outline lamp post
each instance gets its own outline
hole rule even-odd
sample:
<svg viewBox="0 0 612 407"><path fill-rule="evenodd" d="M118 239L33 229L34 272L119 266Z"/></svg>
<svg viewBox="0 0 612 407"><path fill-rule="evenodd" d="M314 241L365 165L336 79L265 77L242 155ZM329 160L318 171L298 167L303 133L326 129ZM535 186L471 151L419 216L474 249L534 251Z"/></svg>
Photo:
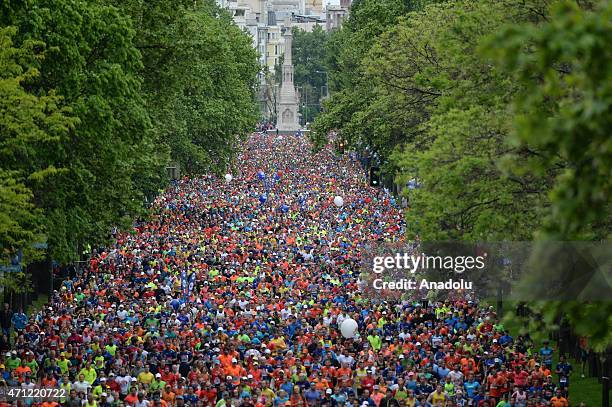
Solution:
<svg viewBox="0 0 612 407"><path fill-rule="evenodd" d="M325 96L326 98L329 97L329 87L328 72L326 71L318 71L318 70L314 72L321 74L324 74L326 79L326 94Z"/></svg>
<svg viewBox="0 0 612 407"><path fill-rule="evenodd" d="M304 98L304 102L300 103L300 104L303 109L304 127L305 127L307 122L308 116L308 106L307 91L307 87L305 83L304 85L300 86L296 86L299 91L299 97L300 99Z"/></svg>
<svg viewBox="0 0 612 407"><path fill-rule="evenodd" d="M306 128L308 121L308 97L307 88L308 87L304 86L303 91L304 91L305 103L305 107L304 112L305 116L304 121L304 128Z"/></svg>

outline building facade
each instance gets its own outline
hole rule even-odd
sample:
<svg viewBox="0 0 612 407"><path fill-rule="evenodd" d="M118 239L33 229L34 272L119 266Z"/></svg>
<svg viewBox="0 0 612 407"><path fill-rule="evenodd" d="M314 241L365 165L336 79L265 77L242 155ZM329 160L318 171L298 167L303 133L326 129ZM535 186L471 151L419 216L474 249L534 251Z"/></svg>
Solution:
<svg viewBox="0 0 612 407"><path fill-rule="evenodd" d="M228 10L232 15L237 26L250 34L253 42L253 47L258 51L260 64L262 68L259 77L259 101L262 114L268 120L278 120L277 114L281 93L282 82L275 74L279 69L283 72L281 76L284 80L284 67L280 66L286 47L287 37L282 34L284 29L293 26L310 32L317 24L328 30L338 29L348 14L350 6L350 0L339 0L340 4L325 6L323 0L216 0L219 6Z"/></svg>

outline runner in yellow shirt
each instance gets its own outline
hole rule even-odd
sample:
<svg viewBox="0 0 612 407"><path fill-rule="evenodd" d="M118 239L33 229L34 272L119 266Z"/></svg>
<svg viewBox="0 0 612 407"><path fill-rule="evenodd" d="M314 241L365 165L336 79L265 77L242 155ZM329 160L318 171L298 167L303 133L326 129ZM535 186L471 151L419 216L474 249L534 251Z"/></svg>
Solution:
<svg viewBox="0 0 612 407"><path fill-rule="evenodd" d="M138 382L143 384L150 385L156 377L150 371L149 366L145 366L145 370L139 374L137 378Z"/></svg>

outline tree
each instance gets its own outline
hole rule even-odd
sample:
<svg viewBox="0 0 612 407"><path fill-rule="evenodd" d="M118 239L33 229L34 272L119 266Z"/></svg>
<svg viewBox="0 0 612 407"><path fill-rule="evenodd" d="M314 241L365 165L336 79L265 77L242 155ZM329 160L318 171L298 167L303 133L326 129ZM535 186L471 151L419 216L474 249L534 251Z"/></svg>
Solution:
<svg viewBox="0 0 612 407"><path fill-rule="evenodd" d="M510 72L522 89L513 103L516 114L511 141L522 148L536 150L538 154L528 168L541 174L559 167L548 194L551 203L538 236L542 241L557 240L604 240L610 237L611 213L610 208L612 145L609 133L612 123L612 53L609 46L612 36L612 2L587 2L580 4L560 0L552 5L548 18L542 24L527 24L511 26L492 38L487 45L489 54L496 57L500 67ZM546 301L530 304L531 309L543 316L542 321L546 327L556 326L560 318L567 318L576 334L586 336L595 349L603 350L612 344L612 333L609 328L612 321L612 302L606 299L594 298L588 303L581 301ZM513 159L510 164L512 171L524 171L522 162ZM545 269L538 278L553 278L557 270ZM545 295L534 286L523 286L535 295ZM535 252L535 256L541 255L547 249L544 242ZM562 245L549 256L562 255ZM534 321L531 328L540 328Z"/></svg>
<svg viewBox="0 0 612 407"><path fill-rule="evenodd" d="M310 33L295 26L292 31L293 38L292 47L292 55L294 67L294 83L302 86L302 90L300 112L304 118L308 117L308 121L314 121L320 110L320 104L321 98L325 95L322 91L323 87L327 86L326 77L322 72L327 72L327 68L325 64L326 51L325 49L328 35L320 25L316 25Z"/></svg>
<svg viewBox="0 0 612 407"><path fill-rule="evenodd" d="M139 73L141 56L133 44L135 33L128 18L122 15L116 8L95 2L55 1L40 0L35 2L25 2L15 6L9 16L10 23L18 27L16 42L24 44L35 42L44 48L44 56L26 61L26 69L36 70L40 75L28 82L26 90L38 95L61 95L61 107L70 110L75 117L72 128L57 127L54 142L38 143L34 149L41 162L31 158L16 160L3 168L18 171L28 177L23 182L33 193L33 202L42 212L42 224L46 233L50 257L62 262L74 260L80 251L78 246L85 242L102 243L108 239L112 225L128 226L132 217L141 209L145 185L159 185L155 180L162 180L164 163L149 164L146 159L155 153L156 146L151 141L151 125L141 93Z"/></svg>
<svg viewBox="0 0 612 407"><path fill-rule="evenodd" d="M189 61L182 68L183 87L176 100L176 121L184 124L182 133L168 139L173 151L198 151L198 161L189 161L189 155L185 158L180 154L175 157L186 162L188 170L200 172L210 169L222 171L228 167L246 134L253 129L259 116L255 99L255 87L257 74L259 70L256 54L247 36L239 30L225 13L216 16L204 10L189 13L181 38L185 39L180 47L184 53L181 57L181 61Z"/></svg>
<svg viewBox="0 0 612 407"><path fill-rule="evenodd" d="M34 194L26 184L30 180L43 179L56 173L56 169L46 161L47 149L56 148L60 139L65 136L76 123L75 118L71 117L69 109L61 106L61 98L51 91L46 95L37 95L26 90L40 75L38 69L25 67L26 62L43 58L43 44L36 41L26 41L19 48L13 45L17 30L15 26L0 29L0 161L3 165L0 169L0 263L6 263L21 250L24 262L32 260L38 255L31 246L42 238L43 227L42 213L33 205Z"/></svg>
<svg viewBox="0 0 612 407"><path fill-rule="evenodd" d="M24 247L30 247L35 242L40 230L40 222L32 202L32 193L24 184L19 182L8 171L0 170L0 264L6 264ZM26 256L27 260L33 256Z"/></svg>
<svg viewBox="0 0 612 407"><path fill-rule="evenodd" d="M166 181L165 166L172 157L188 172L223 171L231 162L246 132L252 129L256 121L255 80L259 69L256 54L247 35L238 29L227 12L222 11L211 1L202 2L158 0L148 1L76 0L32 0L3 4L0 24L17 27L11 37L20 51L18 66L24 71L8 70L4 91L20 100L23 105L2 105L16 120L0 124L9 126L2 165L2 184L11 200L8 207L30 212L29 202L39 210L40 230L45 231L50 255L55 261L66 262L76 259L84 243L101 244L108 240L112 226L129 227L134 216L141 212L144 198L153 196ZM33 237L18 238L20 221L13 217L11 251ZM20 121L26 123L21 127L9 127Z"/></svg>
<svg viewBox="0 0 612 407"><path fill-rule="evenodd" d="M376 137L368 141L384 152L383 146L397 146L390 157L401 185L405 185L409 179L418 178L422 188L407 191L411 209L407 213L409 234L425 241L453 239L475 241L510 239L519 240L530 239L539 222L538 210L546 200L545 192L546 180L533 177L527 174L508 176L500 165L506 155L515 150L507 142L513 116L508 109L515 87L506 74L494 68L489 60L480 56L477 50L481 40L515 17L505 3L461 1L427 6L423 11L401 20L396 26L380 36L366 60L366 79L374 89L375 98L366 109L370 117L384 117L374 130ZM386 114L375 113L377 108Z"/></svg>
<svg viewBox="0 0 612 407"><path fill-rule="evenodd" d="M612 37L611 4L603 1L595 10L580 7L574 2L560 1L553 5L551 18L542 25L527 24L508 28L489 42L490 53L496 57L501 66L513 74L513 78L519 81L521 90L514 103L517 115L511 141L522 146L536 149L539 153L531 168L541 173L554 166L562 165L563 169L557 175L550 195L552 207L542 230L548 238L589 240L607 238L612 224L610 205L612 162L612 141L608 133L612 119L610 113L612 96L611 73L611 53L606 44Z"/></svg>
<svg viewBox="0 0 612 407"><path fill-rule="evenodd" d="M364 59L378 36L396 24L400 18L415 10L420 10L424 5L434 1L368 0L353 1L348 19L341 29L333 32L327 42L325 64L328 69L330 87L334 92L330 99L324 103L325 112L318 116L312 127L313 129L312 138L315 146L319 147L327 142L327 133L331 130L338 130L349 145L359 145L375 147L369 142L374 139L380 123L385 122L385 116L378 116L377 125L371 126L372 120L378 114L387 110L380 103L375 106L376 111L365 112L373 103L374 91L364 77ZM378 143L374 149L384 161L393 146L383 143ZM378 151L378 146L385 146L386 151ZM393 137L401 137L397 133Z"/></svg>
<svg viewBox="0 0 612 407"><path fill-rule="evenodd" d="M120 1L108 0L130 16L137 31L136 46L142 53L143 64L140 72L144 80L143 84L144 96L155 133L155 139L169 147L172 159L180 163L184 170L191 173L199 173L211 170L218 172L226 170L245 134L253 128L259 115L255 98L256 80L259 69L256 52L251 45L251 39L235 25L228 13L209 0L203 2L159 0L150 1L138 0Z"/></svg>
<svg viewBox="0 0 612 407"><path fill-rule="evenodd" d="M134 216L141 212L145 197L151 198L166 181L165 167L172 157L188 172L223 171L231 162L245 134L252 129L256 121L255 81L259 68L256 54L247 35L237 28L228 13L219 9L212 0L203 2L156 0L150 1L76 0L32 0L3 4L0 24L17 27L11 37L19 51L19 63L12 62L3 79L4 92L20 101L21 105L9 105L10 99L3 99L3 108L16 119L0 123L7 126L2 165L2 186L7 191L6 210L38 213L39 227L46 235L50 257L62 263L76 259L84 243L103 244L110 237L111 226L129 227ZM13 251L33 238L30 219L14 217L6 240Z"/></svg>

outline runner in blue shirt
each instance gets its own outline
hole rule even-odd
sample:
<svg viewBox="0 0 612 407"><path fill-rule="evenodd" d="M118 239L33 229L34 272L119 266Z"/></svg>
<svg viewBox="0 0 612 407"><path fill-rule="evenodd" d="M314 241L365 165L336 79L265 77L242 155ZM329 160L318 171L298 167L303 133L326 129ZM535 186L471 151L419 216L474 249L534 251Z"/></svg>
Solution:
<svg viewBox="0 0 612 407"><path fill-rule="evenodd" d="M560 355L559 362L556 366L556 372L559 376L559 387L565 391L565 390L569 388L569 377L573 369L573 368L569 362L567 362L564 355Z"/></svg>
<svg viewBox="0 0 612 407"><path fill-rule="evenodd" d="M20 309L17 313L13 314L11 321L13 325L15 330L19 332L24 330L25 329L28 322L28 318L27 316L23 311L23 309Z"/></svg>
<svg viewBox="0 0 612 407"><path fill-rule="evenodd" d="M467 397L471 399L472 398L476 395L476 391L480 388L480 383L474 379L474 375L470 373L466 382L464 382L464 386L466 393Z"/></svg>
<svg viewBox="0 0 612 407"><path fill-rule="evenodd" d="M552 348L549 347L549 341L547 340L545 341L544 342L544 346L540 349L539 353L540 353L542 359L542 363L547 367L545 368L551 369L552 367L553 352L554 352Z"/></svg>

